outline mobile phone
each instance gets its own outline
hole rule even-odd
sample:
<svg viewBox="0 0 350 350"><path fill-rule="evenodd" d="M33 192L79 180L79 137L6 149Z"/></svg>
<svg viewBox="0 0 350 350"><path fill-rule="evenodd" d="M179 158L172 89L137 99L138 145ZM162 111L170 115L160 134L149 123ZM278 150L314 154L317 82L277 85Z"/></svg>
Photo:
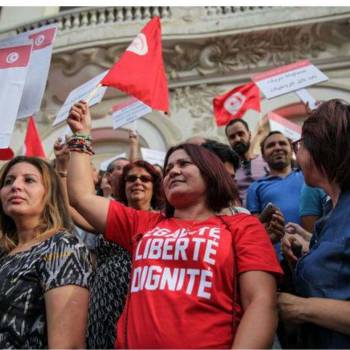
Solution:
<svg viewBox="0 0 350 350"><path fill-rule="evenodd" d="M294 240L291 244L291 249L293 253L296 256L294 257L300 258L302 254L302 245L299 243L295 241Z"/></svg>
<svg viewBox="0 0 350 350"><path fill-rule="evenodd" d="M264 208L262 212L261 212L259 217L261 222L264 223L270 221L273 213L277 210L277 208L273 203L269 202Z"/></svg>

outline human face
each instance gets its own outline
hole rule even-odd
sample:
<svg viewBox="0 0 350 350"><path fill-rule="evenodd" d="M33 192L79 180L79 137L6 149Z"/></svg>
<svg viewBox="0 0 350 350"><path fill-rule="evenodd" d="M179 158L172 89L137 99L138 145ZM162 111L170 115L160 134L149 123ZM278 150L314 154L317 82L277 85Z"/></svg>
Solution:
<svg viewBox="0 0 350 350"><path fill-rule="evenodd" d="M232 163L226 161L225 163L224 161L224 165L226 169L233 179L234 177L235 179L235 170L232 164Z"/></svg>
<svg viewBox="0 0 350 350"><path fill-rule="evenodd" d="M123 169L128 163L129 165L129 161L125 159L119 159L113 162L113 170L109 173L108 174L109 180L111 187L115 189L118 187L119 181L120 176L122 175Z"/></svg>
<svg viewBox="0 0 350 350"><path fill-rule="evenodd" d="M206 196L207 186L203 177L198 167L193 162L187 153L182 149L178 149L172 153L168 159L168 162L164 172L164 176L163 183L165 195L169 203L176 209L184 208L196 203L201 202L206 205Z"/></svg>
<svg viewBox="0 0 350 350"><path fill-rule="evenodd" d="M319 170L316 166L314 161L308 150L303 146L303 139L299 143L298 151L296 153L296 158L299 165L303 172L304 178L305 183L310 186L316 187L320 187L324 181L325 177Z"/></svg>
<svg viewBox="0 0 350 350"><path fill-rule="evenodd" d="M288 140L284 135L277 133L278 134L273 134L265 141L263 149L263 157L268 164L271 169L280 170L285 169L286 167L291 165L292 153L291 145Z"/></svg>
<svg viewBox="0 0 350 350"><path fill-rule="evenodd" d="M135 167L130 170L127 174L125 180L125 191L128 203L128 206L133 207L140 209L148 210L151 206L151 201L153 193L153 178L151 174L145 169L141 167ZM139 208L140 204L142 204L143 208Z"/></svg>
<svg viewBox="0 0 350 350"><path fill-rule="evenodd" d="M245 125L241 122L237 122L227 128L227 138L230 144L231 148L237 152L240 156L244 156L245 153L249 150L250 144L251 132L246 129Z"/></svg>
<svg viewBox="0 0 350 350"><path fill-rule="evenodd" d="M0 191L0 196L3 209L5 213L15 221L20 217L29 217L32 219L39 221L45 206L44 199L46 191L44 186L42 177L38 169L30 163L21 162L12 166L8 172L4 181L4 184Z"/></svg>

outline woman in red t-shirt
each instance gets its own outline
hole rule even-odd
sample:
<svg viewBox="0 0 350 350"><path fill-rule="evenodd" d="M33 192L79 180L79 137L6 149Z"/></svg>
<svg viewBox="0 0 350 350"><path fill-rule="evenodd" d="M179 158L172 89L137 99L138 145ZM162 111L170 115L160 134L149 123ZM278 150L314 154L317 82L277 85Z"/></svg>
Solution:
<svg viewBox="0 0 350 350"><path fill-rule="evenodd" d="M132 253L132 274L126 306L118 323L117 348L266 348L271 346L277 323L276 304L276 284L273 274L281 274L280 268L267 233L257 218L246 214L240 214L230 217L216 215L238 195L234 183L219 159L201 146L182 144L170 149L165 160L163 186L165 197L165 213L158 213L132 209L114 201L94 195L92 179L89 171L90 157L92 153L90 134L91 125L89 109L85 101L72 106L68 122L74 134L68 143L72 152L68 173L68 185L70 198L74 207L108 239L116 242Z"/></svg>

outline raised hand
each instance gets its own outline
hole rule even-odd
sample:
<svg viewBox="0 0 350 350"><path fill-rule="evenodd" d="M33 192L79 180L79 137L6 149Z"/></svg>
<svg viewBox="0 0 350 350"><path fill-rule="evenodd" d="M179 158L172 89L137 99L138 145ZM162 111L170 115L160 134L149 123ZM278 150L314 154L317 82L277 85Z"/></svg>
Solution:
<svg viewBox="0 0 350 350"><path fill-rule="evenodd" d="M68 124L73 133L90 133L91 129L91 117L89 108L87 102L83 101L80 101L72 106L67 121Z"/></svg>
<svg viewBox="0 0 350 350"><path fill-rule="evenodd" d="M54 144L54 152L56 160L56 169L59 171L67 171L68 164L70 157L70 153L67 144L63 142L61 138L58 138Z"/></svg>

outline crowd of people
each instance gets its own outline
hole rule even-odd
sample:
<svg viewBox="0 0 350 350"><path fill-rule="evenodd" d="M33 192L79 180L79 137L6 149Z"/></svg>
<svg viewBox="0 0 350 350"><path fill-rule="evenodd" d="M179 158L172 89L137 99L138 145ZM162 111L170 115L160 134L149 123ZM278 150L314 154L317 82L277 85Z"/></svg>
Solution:
<svg viewBox="0 0 350 350"><path fill-rule="evenodd" d="M54 146L54 162L32 157L17 156L2 166L0 177L0 348L144 348L350 348L350 290L347 283L350 274L350 214L350 104L334 99L322 103L309 113L303 124L301 138L293 142L280 132L272 131L261 140L261 155L254 154L249 126L243 119L234 119L226 127L227 145L198 135L170 148L162 166L151 164L139 157L137 135L131 131L129 158L118 158L110 162L105 172L99 174L91 161L94 154L89 106L83 100L72 107L67 122L73 134L68 140L57 140Z"/></svg>

